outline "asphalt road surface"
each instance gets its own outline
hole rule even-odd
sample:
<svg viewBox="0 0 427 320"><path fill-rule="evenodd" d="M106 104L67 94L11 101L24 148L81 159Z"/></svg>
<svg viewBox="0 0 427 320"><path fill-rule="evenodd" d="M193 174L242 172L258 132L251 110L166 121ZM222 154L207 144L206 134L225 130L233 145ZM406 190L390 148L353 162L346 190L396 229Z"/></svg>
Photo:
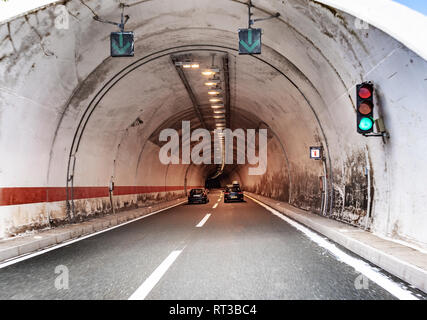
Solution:
<svg viewBox="0 0 427 320"><path fill-rule="evenodd" d="M304 234L248 198L242 203L224 203L218 190L209 195L210 200L208 204L181 205L117 228L0 269L0 299L130 299L235 299L396 299L393 295L372 281L365 286L356 288L355 282L360 275L354 268L340 261L327 250L312 241Z"/></svg>

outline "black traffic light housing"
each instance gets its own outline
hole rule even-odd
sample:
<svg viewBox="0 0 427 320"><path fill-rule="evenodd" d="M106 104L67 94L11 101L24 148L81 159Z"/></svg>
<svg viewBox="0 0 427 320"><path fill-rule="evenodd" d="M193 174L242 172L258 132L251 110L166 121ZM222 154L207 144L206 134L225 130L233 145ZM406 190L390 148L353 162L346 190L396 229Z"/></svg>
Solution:
<svg viewBox="0 0 427 320"><path fill-rule="evenodd" d="M373 117L374 103L373 99L374 89L372 82L364 82L364 83L356 85L357 105L356 104L357 114L357 133L363 134L372 133L374 130L374 125L375 121Z"/></svg>

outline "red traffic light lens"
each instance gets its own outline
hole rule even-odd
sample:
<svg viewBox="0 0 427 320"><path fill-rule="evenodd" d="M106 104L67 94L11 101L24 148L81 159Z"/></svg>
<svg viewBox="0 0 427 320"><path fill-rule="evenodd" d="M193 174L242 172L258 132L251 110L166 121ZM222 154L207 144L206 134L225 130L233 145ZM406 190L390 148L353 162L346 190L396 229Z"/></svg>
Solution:
<svg viewBox="0 0 427 320"><path fill-rule="evenodd" d="M369 103L365 102L364 102L359 105L359 110L358 108L359 113L364 114L362 115L367 115L371 113L372 111L372 107Z"/></svg>
<svg viewBox="0 0 427 320"><path fill-rule="evenodd" d="M372 93L370 89L366 87L361 87L358 92L359 97L363 99L367 99L371 97Z"/></svg>

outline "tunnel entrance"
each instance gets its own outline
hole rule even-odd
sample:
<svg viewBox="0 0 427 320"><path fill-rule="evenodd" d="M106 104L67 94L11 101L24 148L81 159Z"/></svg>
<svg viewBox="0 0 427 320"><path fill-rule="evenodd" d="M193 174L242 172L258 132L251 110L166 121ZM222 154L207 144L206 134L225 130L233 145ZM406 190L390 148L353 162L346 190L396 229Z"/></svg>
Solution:
<svg viewBox="0 0 427 320"><path fill-rule="evenodd" d="M179 47L167 49L140 59L124 68L110 78L87 107L76 130L70 152L68 167L67 194L72 203L74 181L76 164L79 160L75 155L80 148L80 144L89 142L84 136L91 136L93 118L108 116L116 106L105 101L108 96L114 96L132 81L141 81L136 79L142 77L148 79L154 69L156 79L163 79L157 69L161 66L168 75L168 81L174 84L173 94L166 99L172 99L173 114L165 119L169 112L157 114L156 123L150 126L152 131L148 139L150 144L161 148L166 142L159 141L159 134L165 129L174 129L182 136L182 121L190 121L191 130L202 128L212 132L216 129L268 129L268 173L262 176L247 176L248 166L235 163L222 166L212 164L191 166L186 172L184 180L185 190L191 185L189 179L192 170L200 170L205 186L209 177L228 176L230 181L239 180L249 191L258 192L282 200L299 204L307 199L311 199L310 208L320 207L320 190L311 187L307 188L298 185L294 188L294 180L299 184L308 179L317 179L318 174L292 172L292 166L297 166L297 159L289 159L288 152L296 148L301 150L305 143L297 137L294 141L288 139L285 131L292 126L294 133L312 127L314 132L318 131L318 119L313 116L314 111L306 98L298 87L289 77L263 58L251 56L242 61L238 57L235 49L220 46L199 45L186 48ZM141 123L149 123L149 120L143 120L147 113L134 110L131 122L130 129L145 128ZM262 86L269 95L258 94L259 81L258 77L268 77L269 81ZM139 160L149 150L146 141L138 152ZM285 122L276 116L284 112L291 115ZM146 167L138 160L136 169L137 175ZM295 116L302 116L309 121L295 123ZM299 109L296 114L295 96L299 95L302 100L297 103ZM305 192L316 193L316 197L297 194ZM150 107L143 102L139 105L140 111ZM238 150L233 146L233 158L237 160ZM132 100L137 100L138 93L136 88L131 95L135 96ZM189 141L191 150L198 141ZM143 90L144 94L153 96L154 92ZM115 158L114 167L120 166ZM316 139L322 140L320 132ZM180 136L181 141L189 138ZM265 74L265 68L270 71Z"/></svg>
<svg viewBox="0 0 427 320"><path fill-rule="evenodd" d="M113 225L137 214L147 215L185 200L191 189L216 189L238 181L248 198L261 199L280 210L290 208L302 216L309 211L314 221L328 217L365 230L425 248L427 244L424 186L425 146L426 126L419 120L427 118L427 109L420 103L426 100L426 47L407 27L417 20L411 13L391 23L376 13L381 11L351 4L329 5L340 1L290 0L286 1L256 0L234 0L184 0L126 1L120 4L112 0L70 0L47 5L0 23L0 113L0 149L5 151L0 161L0 239L26 232L108 217ZM257 218L257 209L247 210L251 202L223 205L224 193L215 190L210 194L217 206L191 207L195 221L201 213L211 214L203 222L215 222L220 233L243 216L248 226ZM113 26L99 23L100 19L116 20L120 7L131 15L127 31L134 32L133 55L125 58L111 55L109 39ZM247 40L239 38L239 29L247 26L248 5L258 29L262 29L262 54L239 55L241 40L251 46L254 33L248 31ZM259 157L262 144L266 151L266 170L258 174L250 174L260 163L249 160L249 130L255 130L254 154ZM360 109L362 97L356 89L365 83L372 83L367 109ZM233 135L231 151L225 153L227 135L220 130L245 133L244 141ZM369 121L371 138L356 131L358 117ZM57 6L68 16L67 28L58 28ZM171 225L175 231L188 208L183 206ZM161 161L162 150L170 143L175 144L166 155L175 161ZM267 140L260 143L260 130L267 130ZM318 156L310 157L310 149L319 151ZM395 7L395 12L403 15L403 8ZM416 23L418 31L426 24ZM161 138L166 129L173 132ZM393 6L389 0L385 13Z"/></svg>
<svg viewBox="0 0 427 320"><path fill-rule="evenodd" d="M280 11L280 17L259 23L263 30L262 55L238 55L238 28L247 25L247 2L201 0L196 9L192 0L183 0L179 6L164 6L158 1L138 1L132 4L131 28L135 31L135 56L128 59L109 57L106 26L94 21L94 15L101 17L116 17L117 4L101 5L92 11L77 1L66 2L68 10L79 14L79 19L71 19L68 32L52 29L54 4L27 14L30 24L23 15L0 26L4 40L0 62L4 70L2 120L6 118L1 141L9 156L3 157L2 170L2 206L7 227L0 229L0 236L10 234L21 228L44 227L53 221L70 219L69 214L86 216L110 212L112 206L122 209L181 196L188 188L209 185L208 178L216 176L222 182L238 180L249 191L286 202L303 209L327 215L363 227L374 226L384 234L399 234L409 238L426 239L419 223L406 223L400 219L400 212L406 212L420 220L424 204L416 199L423 182L406 167L394 164L423 158L419 148L409 147L406 136L394 137L392 148L382 146L379 140L367 140L355 131L355 84L372 80L376 87L379 116L383 116L387 127L402 128L404 123L415 123L408 112L404 118L391 114L403 104L415 105L424 99L425 60L373 25L367 30L358 29L354 17L340 10L333 11L315 1L292 0L281 3L260 0L253 9L257 17ZM167 166L159 162L159 149L168 141L158 141L162 129L174 128L191 148L199 142L182 137L181 122L190 121L192 131L203 128L211 132L217 128L244 129L268 128L268 169L264 175L250 176L247 171L251 164L190 164L180 159L180 164ZM320 161L309 160L308 148L323 147L325 160ZM40 171L36 175L27 162L35 154L40 154L36 161ZM32 40L34 33L31 24L40 33L41 43ZM413 176L415 183L400 183L399 178ZM397 81L408 84L406 90L398 90ZM403 91L412 92L405 97L398 95ZM40 90L41 79L45 82L45 90ZM5 171L23 173L16 176ZM233 149L234 158L239 152Z"/></svg>

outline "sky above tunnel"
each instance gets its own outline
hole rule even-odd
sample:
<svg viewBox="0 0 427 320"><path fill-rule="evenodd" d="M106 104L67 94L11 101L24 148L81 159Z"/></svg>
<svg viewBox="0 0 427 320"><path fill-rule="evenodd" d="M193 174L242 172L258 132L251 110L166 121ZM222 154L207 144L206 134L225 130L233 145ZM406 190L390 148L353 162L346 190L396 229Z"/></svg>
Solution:
<svg viewBox="0 0 427 320"><path fill-rule="evenodd" d="M0 0L0 21L4 21L22 13L40 7L49 3L55 2L55 0ZM427 0L392 0L404 5L412 9L422 13L427 16Z"/></svg>
<svg viewBox="0 0 427 320"><path fill-rule="evenodd" d="M394 1L404 5L412 9L422 13L425 15L427 15L427 1L425 0L394 0Z"/></svg>

